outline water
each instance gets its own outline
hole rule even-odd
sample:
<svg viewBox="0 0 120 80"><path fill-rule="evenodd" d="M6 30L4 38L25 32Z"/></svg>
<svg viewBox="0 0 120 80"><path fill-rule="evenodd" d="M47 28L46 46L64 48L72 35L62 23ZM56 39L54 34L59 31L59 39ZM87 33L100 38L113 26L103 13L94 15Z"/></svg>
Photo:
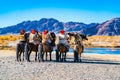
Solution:
<svg viewBox="0 0 120 80"><path fill-rule="evenodd" d="M120 48L85 48L84 53L85 54L111 54L120 55ZM74 50L70 49L69 52L72 52Z"/></svg>

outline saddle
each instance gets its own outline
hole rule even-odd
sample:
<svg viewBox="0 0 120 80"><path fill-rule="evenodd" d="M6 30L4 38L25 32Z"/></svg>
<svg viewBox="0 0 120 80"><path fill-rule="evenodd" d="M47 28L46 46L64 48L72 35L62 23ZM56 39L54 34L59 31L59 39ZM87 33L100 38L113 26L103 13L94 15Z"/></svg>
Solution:
<svg viewBox="0 0 120 80"><path fill-rule="evenodd" d="M69 46L61 43L57 45L62 46L64 46L67 50L68 52L69 50Z"/></svg>
<svg viewBox="0 0 120 80"><path fill-rule="evenodd" d="M53 50L53 47L50 43L46 42L48 43L43 43L43 45L49 46L49 49L52 50Z"/></svg>

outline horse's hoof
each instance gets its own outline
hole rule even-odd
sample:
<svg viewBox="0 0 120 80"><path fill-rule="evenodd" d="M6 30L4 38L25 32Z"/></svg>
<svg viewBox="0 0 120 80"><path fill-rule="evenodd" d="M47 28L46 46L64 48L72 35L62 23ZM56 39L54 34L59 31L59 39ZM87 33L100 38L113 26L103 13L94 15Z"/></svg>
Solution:
<svg viewBox="0 0 120 80"><path fill-rule="evenodd" d="M62 59L59 61L62 62L64 60Z"/></svg>
<svg viewBox="0 0 120 80"><path fill-rule="evenodd" d="M27 60L27 62L30 62L30 60Z"/></svg>

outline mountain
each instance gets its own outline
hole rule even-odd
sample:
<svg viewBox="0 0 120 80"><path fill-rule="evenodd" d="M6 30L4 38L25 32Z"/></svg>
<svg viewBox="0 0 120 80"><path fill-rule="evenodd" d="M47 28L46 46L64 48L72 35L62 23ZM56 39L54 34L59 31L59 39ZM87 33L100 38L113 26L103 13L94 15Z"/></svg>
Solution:
<svg viewBox="0 0 120 80"><path fill-rule="evenodd" d="M20 23L16 25L6 27L2 28L0 28L0 34L8 34L10 33L15 34L19 33L21 29L25 29L28 33L29 32L33 29L35 29L41 32L42 32L46 29L50 31L56 32L57 33L61 30L63 29L67 31L68 32L77 32L85 34L90 36L95 35L109 35L111 36L116 35L120 35L120 18L114 18L105 22L101 23L94 23L88 24L77 22L60 22L57 20L52 18L46 19L48 18L43 18L38 21L25 21Z"/></svg>

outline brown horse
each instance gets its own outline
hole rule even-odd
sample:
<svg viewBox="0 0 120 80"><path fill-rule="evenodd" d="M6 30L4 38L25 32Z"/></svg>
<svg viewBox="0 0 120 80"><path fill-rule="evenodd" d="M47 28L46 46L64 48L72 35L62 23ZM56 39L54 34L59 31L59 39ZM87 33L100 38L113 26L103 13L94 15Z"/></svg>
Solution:
<svg viewBox="0 0 120 80"><path fill-rule="evenodd" d="M43 52L43 58L44 58L44 54L46 54L46 62L47 60L48 54L49 52L50 61L52 61L52 57L51 54L53 50L51 46L48 44L42 44ZM43 60L44 60L45 59L43 59Z"/></svg>
<svg viewBox="0 0 120 80"><path fill-rule="evenodd" d="M49 52L50 61L52 61L52 55L53 47L55 46L55 42L56 36L54 32L51 32L50 35L52 38L51 43L47 43L46 41L46 43L42 43L42 44L39 50L39 63L40 61L40 60L44 61L44 56L46 53L46 59L47 61L48 54ZM40 58L41 58L41 59L40 59Z"/></svg>
<svg viewBox="0 0 120 80"><path fill-rule="evenodd" d="M88 40L86 36L86 35L75 33L71 33L67 34L70 36L70 46L73 48L74 52L74 61L76 62L77 61L78 63L80 57L80 63L81 61L81 54L82 54L84 49L82 41L83 39Z"/></svg>
<svg viewBox="0 0 120 80"><path fill-rule="evenodd" d="M65 46L63 45L65 44L59 44L57 45L58 51L58 61L66 61L66 54L69 50L70 49Z"/></svg>

